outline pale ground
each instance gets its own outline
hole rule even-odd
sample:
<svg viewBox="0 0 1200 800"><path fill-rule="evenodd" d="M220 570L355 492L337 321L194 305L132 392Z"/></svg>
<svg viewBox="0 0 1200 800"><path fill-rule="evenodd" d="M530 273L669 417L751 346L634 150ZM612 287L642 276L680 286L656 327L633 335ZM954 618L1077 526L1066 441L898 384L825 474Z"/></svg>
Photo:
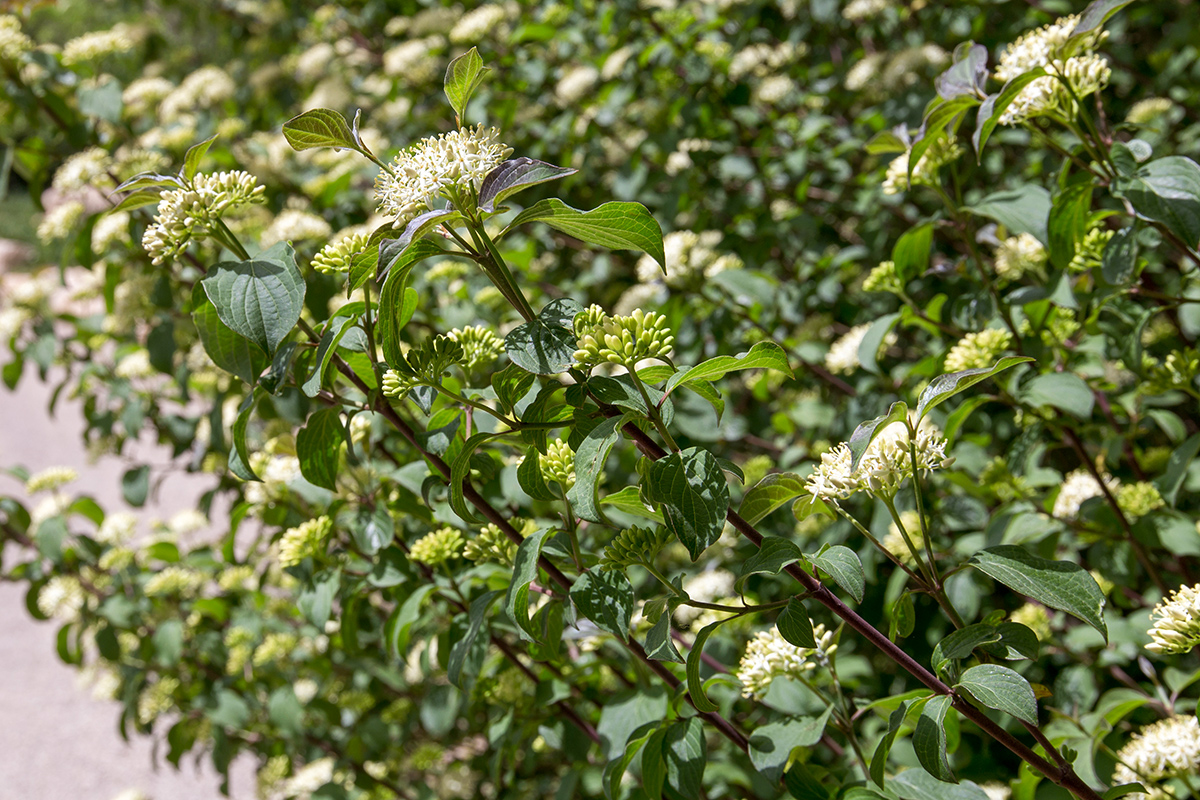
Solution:
<svg viewBox="0 0 1200 800"><path fill-rule="evenodd" d="M219 780L208 762L198 771L186 759L178 772L162 758L157 770L153 766L154 741L139 736L126 745L117 733L118 703L97 701L75 682L75 671L59 662L55 646L56 626L50 622L35 622L26 611L22 586L0 582L0 754L0 797L24 800L111 800L124 790L137 789L155 800L217 800ZM34 472L53 465L77 468L82 478L73 488L94 496L104 509L125 508L120 499L119 480L124 467L114 459L88 465L81 442L82 418L78 405L61 401L55 419L45 413L51 389L38 381L31 364L15 396L0 388L0 466L22 465ZM206 488L206 482L186 475L172 474L142 514L167 518ZM253 770L244 763L235 766L231 789L235 800L253 799ZM0 474L0 494L21 494L21 486L7 474ZM170 453L158 453L152 461L163 464ZM8 551L4 562L10 565L13 553Z"/></svg>

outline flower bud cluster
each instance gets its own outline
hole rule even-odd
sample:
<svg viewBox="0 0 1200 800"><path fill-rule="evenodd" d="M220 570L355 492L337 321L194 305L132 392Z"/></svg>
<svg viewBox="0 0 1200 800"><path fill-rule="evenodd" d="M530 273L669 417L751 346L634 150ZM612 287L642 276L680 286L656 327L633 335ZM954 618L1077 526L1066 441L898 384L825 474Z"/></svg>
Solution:
<svg viewBox="0 0 1200 800"><path fill-rule="evenodd" d="M74 66L79 64L98 60L112 54L127 52L135 46L139 37L128 25L119 24L107 31L98 31L86 33L67 42L63 47L61 59L64 66Z"/></svg>
<svg viewBox="0 0 1200 800"><path fill-rule="evenodd" d="M476 563L492 562L511 567L519 545L511 540L496 524L488 524L483 527L475 537L466 543L463 554L466 559ZM537 525L533 520L522 520L519 530L524 537L536 531Z"/></svg>
<svg viewBox="0 0 1200 800"><path fill-rule="evenodd" d="M366 249L370 235L364 232L352 232L347 235L340 236L336 239L323 247L313 258L311 264L314 270L326 274L348 273L354 256Z"/></svg>
<svg viewBox="0 0 1200 800"><path fill-rule="evenodd" d="M917 556L909 547L898 525L893 521L890 525L887 535L882 539L881 543L886 550L894 555L907 565L913 564L916 560ZM921 522L919 514L913 510L905 510L900 513L901 521L913 544L917 551L923 551L925 542L924 537L921 533Z"/></svg>
<svg viewBox="0 0 1200 800"><path fill-rule="evenodd" d="M548 444L547 453L538 455L539 468L545 481L556 481L561 485L564 491L571 490L576 480L574 461L574 452L568 443L560 439Z"/></svg>
<svg viewBox="0 0 1200 800"><path fill-rule="evenodd" d="M1159 394L1172 390L1193 390L1197 375L1200 375L1200 353L1194 347L1172 352L1161 362L1148 355L1144 355L1143 366L1147 379L1142 389L1150 393Z"/></svg>
<svg viewBox="0 0 1200 800"><path fill-rule="evenodd" d="M206 577L204 573L194 569L173 565L165 568L151 577L144 586L144 594L148 597L172 595L177 595L186 599L194 598L200 591L206 581Z"/></svg>
<svg viewBox="0 0 1200 800"><path fill-rule="evenodd" d="M164 191L161 196L153 224L148 227L143 236L143 245L155 265L178 256L191 240L207 237L218 219L226 212L248 204L265 202L265 187L258 185L254 176L247 172L238 170L207 175L197 175L188 187Z"/></svg>
<svg viewBox="0 0 1200 800"><path fill-rule="evenodd" d="M904 287L896 269L894 261L888 260L882 262L869 273L863 283L863 290L871 292L885 292L897 295L902 294Z"/></svg>
<svg viewBox="0 0 1200 800"><path fill-rule="evenodd" d="M332 520L327 516L321 516L314 519L307 520L300 525L289 529L282 536L279 543L279 561L282 566L291 567L300 564L305 558L322 556L325 552L326 544L333 527Z"/></svg>
<svg viewBox="0 0 1200 800"><path fill-rule="evenodd" d="M1023 625L1033 631L1039 641L1048 641L1052 635L1050 615L1046 608L1039 604L1027 602L1009 614L1010 621Z"/></svg>
<svg viewBox="0 0 1200 800"><path fill-rule="evenodd" d="M858 369L861 365L859 358L859 349L871 326L869 322L852 328L832 344L824 359L826 368L835 373L849 374ZM896 343L897 338L894 332L889 332L884 339L881 349L891 346Z"/></svg>
<svg viewBox="0 0 1200 800"><path fill-rule="evenodd" d="M1001 354L1011 346L1012 336L1009 331L997 328L990 328L982 331L969 333L948 352L945 358L943 371L949 373L992 366Z"/></svg>
<svg viewBox="0 0 1200 800"><path fill-rule="evenodd" d="M908 175L911 150L895 158L888 166L882 188L884 193L890 195L899 194L911 188L912 185L937 186L937 171L943 166L959 158L965 151L952 134L939 138L924 152L912 172L911 183Z"/></svg>
<svg viewBox="0 0 1200 800"><path fill-rule="evenodd" d="M157 681L143 689L137 700L137 714L138 722L143 725L149 725L160 715L175 707L174 694L180 689L180 681L172 676L162 676Z"/></svg>
<svg viewBox="0 0 1200 800"><path fill-rule="evenodd" d="M1165 502L1156 486L1148 481L1139 481L1134 483L1121 485L1116 494L1117 505L1131 522L1165 505Z"/></svg>
<svg viewBox="0 0 1200 800"><path fill-rule="evenodd" d="M464 542L460 532L454 528L447 526L425 535L411 545L409 556L411 560L425 564L430 567L436 567L462 554Z"/></svg>
<svg viewBox="0 0 1200 800"><path fill-rule="evenodd" d="M464 370L470 371L480 367L489 365L505 352L504 342L491 331L482 326L469 326L453 329L446 334L449 339L458 343L462 347L463 355L460 362Z"/></svg>
<svg viewBox="0 0 1200 800"><path fill-rule="evenodd" d="M1150 618L1154 621L1153 627L1147 632L1153 641L1146 645L1147 649L1160 654L1179 654L1188 652L1200 643L1200 585L1182 587L1172 592L1168 597L1156 604Z"/></svg>
<svg viewBox="0 0 1200 800"><path fill-rule="evenodd" d="M1094 227L1087 232L1078 247L1068 266L1071 271L1085 271L1100 267L1102 263L1104 250L1116 232L1099 227Z"/></svg>
<svg viewBox="0 0 1200 800"><path fill-rule="evenodd" d="M601 556L600 565L602 570L611 571L638 564L652 563L655 557L670 542L670 534L665 528L653 527L632 526L621 531L608 545Z"/></svg>
<svg viewBox="0 0 1200 800"><path fill-rule="evenodd" d="M1029 233L1023 233L1016 236L1005 239L996 250L994 266L997 276L1006 281L1016 281L1029 273L1039 277L1043 275L1048 256L1044 247L1038 239Z"/></svg>
<svg viewBox="0 0 1200 800"><path fill-rule="evenodd" d="M452 194L464 188L476 193L484 178L512 153L512 148L499 141L500 131L495 128L485 129L481 124L473 128L464 128L422 140L394 160L389 168L381 171L376 180L376 193L379 212L395 219L395 227L404 227L414 217L425 211L434 209L437 198L450 200Z"/></svg>
<svg viewBox="0 0 1200 800"><path fill-rule="evenodd" d="M636 308L630 316L605 317L598 323L590 327L575 325L578 338L575 360L582 365L589 367L604 363L614 363L632 370L640 360L652 358L666 359L671 354L674 337L667 325L665 316Z"/></svg>
<svg viewBox="0 0 1200 800"><path fill-rule="evenodd" d="M0 15L0 60L10 62L19 60L26 53L34 48L34 41L22 31L19 18L10 14Z"/></svg>
<svg viewBox="0 0 1200 800"><path fill-rule="evenodd" d="M817 644L816 648L797 647L784 640L777 628L758 633L747 645L738 667L737 677L743 686L743 696L760 700L766 695L772 682L778 677L801 677L821 666L826 666L839 645L832 643L833 632L826 630L822 623L812 628Z"/></svg>
<svg viewBox="0 0 1200 800"><path fill-rule="evenodd" d="M390 369L385 373L383 381L383 391L385 395L400 398L415 386L424 383L438 384L451 365L461 363L464 357L463 346L448 335L439 335L419 346L409 351L395 369Z"/></svg>

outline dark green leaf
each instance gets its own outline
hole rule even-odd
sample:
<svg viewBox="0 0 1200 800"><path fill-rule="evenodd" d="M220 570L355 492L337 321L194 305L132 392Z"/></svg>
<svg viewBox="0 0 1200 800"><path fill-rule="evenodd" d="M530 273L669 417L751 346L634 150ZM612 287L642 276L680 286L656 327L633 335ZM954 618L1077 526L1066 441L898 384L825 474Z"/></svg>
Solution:
<svg viewBox="0 0 1200 800"><path fill-rule="evenodd" d="M705 694L700 676L700 669L702 662L703 649L708 639L720 626L729 620L720 619L701 629L696 635L686 660L686 672L688 692L697 711L703 712L714 712L719 709Z"/></svg>
<svg viewBox="0 0 1200 800"><path fill-rule="evenodd" d="M273 691L268 701L268 713L271 724L278 728L286 735L300 735L303 729L303 709L298 700L292 687L287 684Z"/></svg>
<svg viewBox="0 0 1200 800"><path fill-rule="evenodd" d="M973 141L977 154L977 160L981 160L983 149L999 121L1001 116L1026 86L1033 81L1047 74L1043 67L1036 67L1008 81L999 93L988 97L978 111L976 131L973 136Z"/></svg>
<svg viewBox="0 0 1200 800"><path fill-rule="evenodd" d="M1032 688L1027 680L1011 669L996 664L981 664L965 671L956 687L965 690L980 703L990 708L1004 712L1032 725L1037 725L1037 702Z"/></svg>
<svg viewBox="0 0 1200 800"><path fill-rule="evenodd" d="M528 608L529 585L536 579L538 570L538 560L543 545L547 537L554 531L550 528L543 528L528 536L519 546L514 559L513 577L508 589L505 601L505 611L507 616L517 624L519 637L526 641L535 641L534 630L529 617Z"/></svg>
<svg viewBox="0 0 1200 800"><path fill-rule="evenodd" d="M896 401L889 409L888 413L858 425L852 434L848 444L851 454L851 472L856 471L874 439L886 428L893 423L906 421L908 417L908 406L902 401Z"/></svg>
<svg viewBox="0 0 1200 800"><path fill-rule="evenodd" d="M1068 372L1052 372L1037 376L1023 386L1019 396L1022 401L1033 406L1048 405L1067 412L1080 419L1090 419L1095 402L1095 395L1086 382L1076 374Z"/></svg>
<svg viewBox="0 0 1200 800"><path fill-rule="evenodd" d="M122 495L126 503L135 507L140 507L145 504L149 490L149 481L150 469L148 465L143 465L129 469L124 472L121 481Z"/></svg>
<svg viewBox="0 0 1200 800"><path fill-rule="evenodd" d="M817 644L811 621L803 604L798 598L793 597L789 601L783 612L776 621L776 626L784 640L797 647L816 648Z"/></svg>
<svg viewBox="0 0 1200 800"><path fill-rule="evenodd" d="M712 454L698 448L689 448L684 451L673 453L650 464L642 480L642 494L648 502L660 504L666 526L687 548L693 562L720 537L729 503L728 486L719 464Z"/></svg>
<svg viewBox="0 0 1200 800"><path fill-rule="evenodd" d="M316 396L320 390L322 382L322 377L335 350L344 333L348 330L353 319L349 317L339 317L331 321L322 336L314 357L314 367L311 375L300 388L304 394L311 398Z"/></svg>
<svg viewBox="0 0 1200 800"><path fill-rule="evenodd" d="M967 658L979 646L1000 641L1001 635L993 625L978 623L953 631L935 645L930 663L938 674L949 661Z"/></svg>
<svg viewBox="0 0 1200 800"><path fill-rule="evenodd" d="M935 87L938 95L945 99L952 99L962 95L982 95L988 75L987 61L988 57L987 47L971 42L964 42L955 48L953 65L935 79Z"/></svg>
<svg viewBox="0 0 1200 800"><path fill-rule="evenodd" d="M479 196L479 209L490 214L507 198L528 187L562 178L575 173L576 169L559 167L551 164L526 157L519 157L504 162L491 171L484 179L480 187Z"/></svg>
<svg viewBox="0 0 1200 800"><path fill-rule="evenodd" d="M1062 190L1055 199L1050 213L1048 226L1049 240L1049 258L1052 265L1058 269L1066 269L1074 257L1078 244L1086 234L1089 226L1093 187L1091 174L1083 174L1082 179L1072 183Z"/></svg>
<svg viewBox="0 0 1200 800"><path fill-rule="evenodd" d="M1068 47L1084 38L1088 34L1100 28L1114 15L1134 0L1094 0L1086 8L1082 14L1068 41Z"/></svg>
<svg viewBox="0 0 1200 800"><path fill-rule="evenodd" d="M972 557L968 563L1004 585L1049 607L1067 612L1086 622L1107 637L1107 628L1103 618L1104 595L1090 574L1077 564L1065 561L1052 561L1038 557L1017 546L1002 545L983 550Z"/></svg>
<svg viewBox="0 0 1200 800"><path fill-rule="evenodd" d="M345 430L339 408L334 407L319 410L310 417L306 425L297 433L296 446L302 476L312 484L332 491L336 489L340 448L345 439Z"/></svg>
<svg viewBox="0 0 1200 800"><path fill-rule="evenodd" d="M880 787L884 787L884 778L889 754L897 734L907 715L908 709L908 703L902 701L896 709L890 715L887 731L878 744L870 761L869 772L871 780Z"/></svg>
<svg viewBox="0 0 1200 800"><path fill-rule="evenodd" d="M940 375L932 380L922 392L917 405L917 419L914 423L918 422L933 408L970 387L998 373L1018 364L1033 361L1033 358L1010 356L1002 358L991 368L981 368Z"/></svg>
<svg viewBox="0 0 1200 800"><path fill-rule="evenodd" d="M893 249L892 256L896 272L902 285L920 276L928 269L932 245L933 223L925 223L906 232L898 240Z"/></svg>
<svg viewBox="0 0 1200 800"><path fill-rule="evenodd" d="M797 747L812 747L821 740L832 711L831 705L820 716L792 718L784 721L760 726L754 729L749 738L749 755L754 766L770 783L777 783L781 778L792 753Z"/></svg>
<svg viewBox="0 0 1200 800"><path fill-rule="evenodd" d="M968 211L994 220L1005 227L1009 234L1029 233L1044 243L1049 241L1048 222L1052 204L1050 194L1045 188L1032 184L1026 184L1014 189L998 191L982 198L978 203L965 207Z"/></svg>
<svg viewBox="0 0 1200 800"><path fill-rule="evenodd" d="M477 639L487 620L488 613L492 605L500 596L500 591L488 591L472 600L468 614L469 620L467 628L461 637L454 642L450 654L447 669L447 676L450 681L461 689L467 690L475 675L464 675L464 668L468 663L468 657L474 648Z"/></svg>
<svg viewBox="0 0 1200 800"><path fill-rule="evenodd" d="M207 354L216 366L253 385L267 365L269 360L265 352L253 342L237 333L223 323L201 286L197 285L193 292L193 309L192 316L198 334Z"/></svg>
<svg viewBox="0 0 1200 800"><path fill-rule="evenodd" d="M859 345L857 356L863 369L874 374L879 374L880 370L877 361L880 350L887 336L902 316L898 311L881 317L871 324Z"/></svg>
<svg viewBox="0 0 1200 800"><path fill-rule="evenodd" d="M538 202L518 215L509 225L506 232L528 222L541 221L584 242L612 249L641 251L651 256L661 265L666 265L661 227L641 203L615 201L606 203L590 211L579 211L554 198L549 198Z"/></svg>
<svg viewBox="0 0 1200 800"><path fill-rule="evenodd" d="M582 614L602 629L618 637L623 641L627 641L634 599L633 588L625 574L619 571L590 571L580 576L570 590L570 597Z"/></svg>
<svg viewBox="0 0 1200 800"><path fill-rule="evenodd" d="M745 494L738 512L749 524L754 525L771 513L793 499L806 493L804 479L794 473L769 473Z"/></svg>
<svg viewBox="0 0 1200 800"><path fill-rule="evenodd" d="M517 471L518 481L522 489L534 500L553 501L560 498L549 487L541 473L537 448L531 446L526 452L525 457L520 464Z"/></svg>
<svg viewBox="0 0 1200 800"><path fill-rule="evenodd" d="M198 172L200 164L210 147L218 136L214 135L206 140L194 145L188 149L185 155L182 176L186 181L191 181Z"/></svg>
<svg viewBox="0 0 1200 800"><path fill-rule="evenodd" d="M666 785L674 789L678 796L685 798L699 797L701 793L701 784L706 762L707 748L705 742L703 721L695 715L686 719L675 720L667 730L663 739L662 752L666 767Z"/></svg>
<svg viewBox="0 0 1200 800"><path fill-rule="evenodd" d="M1101 274L1105 282L1112 286L1124 286L1132 279L1136 271L1138 256L1138 244L1135 227L1131 226L1116 231L1105 247L1102 256Z"/></svg>
<svg viewBox="0 0 1200 800"><path fill-rule="evenodd" d="M297 601L297 607L309 622L318 628L322 628L329 619L340 582L340 574L336 572L328 572L314 579L312 586L302 591Z"/></svg>
<svg viewBox="0 0 1200 800"><path fill-rule="evenodd" d="M958 783L951 770L947 756L947 739L944 720L952 702L952 697L944 694L932 698L926 703L917 722L912 739L912 743L920 764L932 776L943 782Z"/></svg>
<svg viewBox="0 0 1200 800"><path fill-rule="evenodd" d="M592 428L576 450L574 462L576 477L575 483L566 495L578 517L592 522L603 523L604 519L597 502L597 485L610 452L618 438L620 428L631 415L624 415L620 417L605 419Z"/></svg>
<svg viewBox="0 0 1200 800"><path fill-rule="evenodd" d="M732 371L751 369L774 369L792 377L793 373L784 350L775 342L758 342L748 352L733 356L717 356L698 365L671 375L664 387L664 391L669 394L675 387L694 381L715 381Z"/></svg>
<svg viewBox="0 0 1200 800"><path fill-rule="evenodd" d="M386 506L381 504L372 509L363 506L356 517L353 532L355 543L362 552L368 555L375 555L389 546L393 541L395 534L395 524Z"/></svg>
<svg viewBox="0 0 1200 800"><path fill-rule="evenodd" d="M907 769L889 780L888 787L903 800L985 800L989 797L980 787L969 781L952 786L942 783L924 771L917 769Z"/></svg>
<svg viewBox="0 0 1200 800"><path fill-rule="evenodd" d="M649 657L656 660L677 663L685 663L672 641L670 615L663 612L647 634L645 645L646 652Z"/></svg>
<svg viewBox="0 0 1200 800"><path fill-rule="evenodd" d="M290 333L299 317L305 293L305 283L296 265L291 244L281 242L250 260L241 262L225 262L215 265L201 282L221 321L234 331L252 341L269 355L274 353L280 341Z"/></svg>
<svg viewBox="0 0 1200 800"><path fill-rule="evenodd" d="M1200 433L1191 436L1181 445L1173 449L1164 474L1157 479L1155 483L1163 499L1169 507L1175 507L1179 491L1193 461L1200 449Z"/></svg>
<svg viewBox="0 0 1200 800"><path fill-rule="evenodd" d="M246 441L246 430L251 415L262 390L257 389L247 395L240 406L231 429L232 439L229 450L228 463L229 470L236 476L245 481L257 481L261 479L250 469L250 455L248 445Z"/></svg>
<svg viewBox="0 0 1200 800"><path fill-rule="evenodd" d="M857 555L846 546L836 545L821 550L817 554L806 557L809 562L831 576L837 584L858 602L862 602L865 588L865 579L862 565Z"/></svg>
<svg viewBox="0 0 1200 800"><path fill-rule="evenodd" d="M635 733L648 724L657 725L667 716L667 695L660 684L643 689L632 689L618 694L603 706L597 728L601 741L601 748L608 760L616 759L631 741L636 738ZM651 727L644 731L648 736Z"/></svg>
<svg viewBox="0 0 1200 800"><path fill-rule="evenodd" d="M1193 249L1200 245L1200 165L1188 158L1181 156L1169 156L1151 161L1142 166L1132 177L1118 179L1114 184L1114 193L1128 199L1140 217L1161 223Z"/></svg>
<svg viewBox="0 0 1200 800"><path fill-rule="evenodd" d="M789 540L781 537L768 536L763 538L758 551L752 554L743 564L739 582L752 574L759 573L777 574L788 565L803 558L800 548Z"/></svg>

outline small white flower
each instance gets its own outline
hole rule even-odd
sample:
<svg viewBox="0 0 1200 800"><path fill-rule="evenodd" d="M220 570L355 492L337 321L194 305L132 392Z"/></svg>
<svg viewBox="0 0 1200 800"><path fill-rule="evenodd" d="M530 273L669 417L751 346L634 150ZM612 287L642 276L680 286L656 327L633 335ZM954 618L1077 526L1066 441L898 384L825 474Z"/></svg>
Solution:
<svg viewBox="0 0 1200 800"><path fill-rule="evenodd" d="M1053 516L1062 519L1076 519L1083 502L1091 498L1102 496L1104 492L1096 478L1088 470L1081 468L1068 475L1059 492L1052 511ZM1104 479L1110 491L1117 489L1120 481L1105 474Z"/></svg>
<svg viewBox="0 0 1200 800"><path fill-rule="evenodd" d="M1016 281L1028 274L1041 276L1048 259L1047 252L1039 240L1031 234L1024 233L1005 239L996 250L995 261L995 271L998 277L1007 281Z"/></svg>
<svg viewBox="0 0 1200 800"><path fill-rule="evenodd" d="M46 616L61 621L73 621L77 619L86 601L86 595L78 579L72 576L56 575L46 583L38 594L37 604L40 612Z"/></svg>
<svg viewBox="0 0 1200 800"><path fill-rule="evenodd" d="M1142 728L1117 754L1118 763L1112 777L1113 785L1138 782L1144 785L1165 778L1195 774L1200 766L1200 723L1194 715L1175 715ZM1126 796L1137 800L1168 798L1174 796L1152 785L1148 785L1149 793L1137 793Z"/></svg>
<svg viewBox="0 0 1200 800"><path fill-rule="evenodd" d="M79 476L77 471L68 467L50 467L33 475L26 481L25 488L27 493L32 494L44 491L54 491L77 480Z"/></svg>
<svg viewBox="0 0 1200 800"><path fill-rule="evenodd" d="M1152 620L1157 617L1152 628L1148 632L1153 641L1146 645L1147 649L1160 654L1176 654L1190 652L1200 641L1200 585L1180 587L1156 605L1151 615Z"/></svg>
<svg viewBox="0 0 1200 800"><path fill-rule="evenodd" d="M818 646L814 649L794 646L782 638L777 627L759 633L748 644L739 664L736 676L743 686L743 696L761 700L766 694L772 682L779 677L790 676L799 677L829 663L829 657L837 650L837 645L832 643L833 631L826 631L824 624L817 624L812 630Z"/></svg>
<svg viewBox="0 0 1200 800"><path fill-rule="evenodd" d="M107 31L89 32L67 42L63 48L61 58L64 66L73 66L84 62L95 61L112 54L126 52L132 49L137 43L138 38L132 29L122 23Z"/></svg>
<svg viewBox="0 0 1200 800"><path fill-rule="evenodd" d="M556 85L555 92L556 98L560 106L569 106L577 103L585 97L600 77L600 71L589 65L574 67L563 76Z"/></svg>

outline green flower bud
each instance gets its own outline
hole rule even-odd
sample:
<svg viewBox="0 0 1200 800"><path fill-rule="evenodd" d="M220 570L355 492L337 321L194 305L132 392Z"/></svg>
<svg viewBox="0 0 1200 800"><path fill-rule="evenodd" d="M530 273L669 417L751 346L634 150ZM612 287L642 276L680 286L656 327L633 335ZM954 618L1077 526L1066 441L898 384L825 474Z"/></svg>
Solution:
<svg viewBox="0 0 1200 800"><path fill-rule="evenodd" d="M557 481L565 491L572 488L576 478L574 466L574 452L565 441L558 439L548 445L547 453L538 456L540 470L544 479L548 481Z"/></svg>
<svg viewBox="0 0 1200 800"><path fill-rule="evenodd" d="M1011 345L1012 336L1009 331L996 328L969 333L947 353L944 364L944 371L949 373L972 369L992 366L1001 354Z"/></svg>
<svg viewBox="0 0 1200 800"><path fill-rule="evenodd" d="M476 563L493 562L508 566L512 564L518 547L517 543L511 541L495 524L488 524L481 529L478 535L466 544L463 554L465 558ZM531 520L522 520L519 529L523 536L529 536L538 529L536 523Z"/></svg>
<svg viewBox="0 0 1200 800"><path fill-rule="evenodd" d="M670 329L666 327L666 318L658 313L635 309L632 316L607 317L589 328L586 322L580 323L581 315L576 317L576 329L578 337L578 349L575 354L576 361L585 366L593 366L605 362L618 364L632 370L638 361L650 358L667 358L671 352L674 339Z"/></svg>
<svg viewBox="0 0 1200 800"><path fill-rule="evenodd" d="M410 559L427 565L431 567L435 567L460 555L463 548L463 539L459 531L450 527L444 527L422 537L412 544L410 551Z"/></svg>
<svg viewBox="0 0 1200 800"><path fill-rule="evenodd" d="M478 367L488 365L505 352L504 342L489 330L481 326L469 326L464 328L451 330L447 335L448 338L460 344L464 353L461 363L465 370L470 371Z"/></svg>
<svg viewBox="0 0 1200 800"><path fill-rule="evenodd" d="M601 569L611 571L637 564L651 563L657 555L670 541L670 533L665 529L634 526L623 530L606 547L600 562Z"/></svg>
<svg viewBox="0 0 1200 800"><path fill-rule="evenodd" d="M285 567L295 566L308 557L317 557L324 554L326 542L332 530L332 520L325 515L305 522L298 526L287 530L280 539L279 554L280 563Z"/></svg>
<svg viewBox="0 0 1200 800"><path fill-rule="evenodd" d="M903 290L903 284L896 270L894 261L889 260L882 262L869 273L863 284L863 290L871 292L884 292L899 295Z"/></svg>
<svg viewBox="0 0 1200 800"><path fill-rule="evenodd" d="M1118 505L1127 517L1131 519L1139 518L1164 505L1164 501L1157 487L1149 482L1142 481L1134 483L1121 485L1117 492L1116 497Z"/></svg>

